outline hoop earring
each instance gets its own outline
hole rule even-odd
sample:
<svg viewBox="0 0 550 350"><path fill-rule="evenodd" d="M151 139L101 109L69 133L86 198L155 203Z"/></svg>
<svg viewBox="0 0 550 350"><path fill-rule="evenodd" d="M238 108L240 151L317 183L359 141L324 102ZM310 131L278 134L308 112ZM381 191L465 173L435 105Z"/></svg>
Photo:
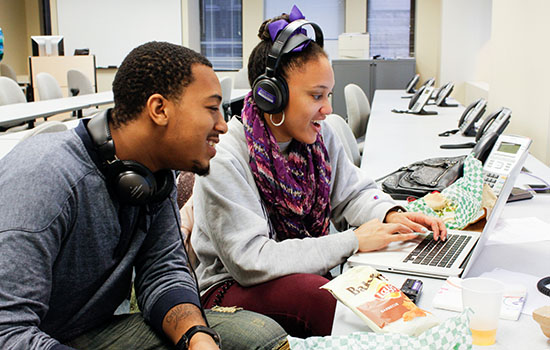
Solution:
<svg viewBox="0 0 550 350"><path fill-rule="evenodd" d="M279 127L280 126L284 123L285 119L285 114L283 110L282 117L282 118L280 122L278 123L273 122L272 116L274 115L272 114L270 114L269 117L271 122L275 127Z"/></svg>

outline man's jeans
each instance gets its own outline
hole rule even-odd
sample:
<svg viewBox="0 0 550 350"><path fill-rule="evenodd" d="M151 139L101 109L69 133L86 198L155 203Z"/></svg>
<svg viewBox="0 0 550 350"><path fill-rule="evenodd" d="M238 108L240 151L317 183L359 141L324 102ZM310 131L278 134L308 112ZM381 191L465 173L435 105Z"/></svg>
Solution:
<svg viewBox="0 0 550 350"><path fill-rule="evenodd" d="M289 349L285 331L273 320L263 315L244 310L240 310L233 313L228 313L209 310L205 310L210 327L214 329L220 334L223 350L241 350L245 349L256 350L278 350ZM86 333L66 343L66 345L79 349L112 349L173 350L175 346L167 338L156 334L144 320L141 313L116 315L111 322Z"/></svg>

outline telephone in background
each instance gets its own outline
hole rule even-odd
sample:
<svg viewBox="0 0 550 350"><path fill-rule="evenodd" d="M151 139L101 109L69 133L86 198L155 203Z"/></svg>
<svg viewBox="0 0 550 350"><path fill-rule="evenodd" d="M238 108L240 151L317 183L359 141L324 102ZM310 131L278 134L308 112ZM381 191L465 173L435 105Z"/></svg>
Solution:
<svg viewBox="0 0 550 350"><path fill-rule="evenodd" d="M430 111L424 110L424 106L426 105L432 94L434 89L433 86L433 79L430 84L426 84L420 87L414 94L409 102L407 110L402 110L392 109L392 112L397 113L404 113L424 115L435 115L438 113L435 111Z"/></svg>
<svg viewBox="0 0 550 350"><path fill-rule="evenodd" d="M419 80L420 76L419 74L415 74L407 84L405 88L405 92L410 94L414 94L416 91L415 87Z"/></svg>
<svg viewBox="0 0 550 350"><path fill-rule="evenodd" d="M513 172L514 167L523 165L527 156L532 140L527 137L514 135L497 135L497 131L493 130L484 135L476 145L472 151L474 155L483 162L483 181L492 188L494 193L498 196L501 192L510 174L519 174L519 171ZM512 185L516 180L512 179Z"/></svg>
<svg viewBox="0 0 550 350"><path fill-rule="evenodd" d="M459 120L458 124L458 128L446 131L439 134L439 136L444 137L460 132L464 136L473 137L471 136L476 136L477 131L475 125L482 116L486 110L487 102L484 98L481 98L476 101L472 102L463 112Z"/></svg>
<svg viewBox="0 0 550 350"><path fill-rule="evenodd" d="M449 82L437 89L436 88L432 94L431 99L434 99L434 103L427 103L430 104L434 104L439 107L458 107L458 104L455 104L447 103L446 99L449 97L454 88L454 83L450 82Z"/></svg>
<svg viewBox="0 0 550 350"><path fill-rule="evenodd" d="M405 92L409 94L415 94L418 90L415 89L415 87L418 82L420 78L420 74L415 74L407 84L405 88ZM435 82L435 77L434 79L433 77L428 79L423 83L421 87L426 86L434 86ZM406 96L401 97L403 98L411 98L412 96L413 95L410 95Z"/></svg>
<svg viewBox="0 0 550 350"><path fill-rule="evenodd" d="M495 132L497 138L503 132L510 122L511 114L511 110L502 106L500 109L494 112L490 115L484 119L481 125L476 132L475 137L476 142L472 142L457 144L446 144L440 145L440 148L445 149L454 149L471 148L475 147L481 140L484 135L491 132ZM465 123L470 124L471 121L466 121L466 120L461 123L463 124ZM472 128L469 124L464 128ZM481 107L482 110L485 107Z"/></svg>

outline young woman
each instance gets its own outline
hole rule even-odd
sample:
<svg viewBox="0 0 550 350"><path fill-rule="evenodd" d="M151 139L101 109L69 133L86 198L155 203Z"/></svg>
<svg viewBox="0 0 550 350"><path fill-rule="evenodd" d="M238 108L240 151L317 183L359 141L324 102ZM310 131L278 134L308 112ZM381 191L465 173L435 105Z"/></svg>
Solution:
<svg viewBox="0 0 550 350"><path fill-rule="evenodd" d="M334 75L326 53L316 41L310 41L281 57L275 72L276 77L285 80L288 86L288 100L282 112L267 114L260 109L253 93L246 96L241 120L234 118L230 121L228 133L220 138L217 156L211 162L210 176L197 178L194 191L195 219L191 241L200 262L197 269L204 306L237 306L268 315L280 323L290 335L301 337L331 334L336 299L331 294L318 288L326 283L329 271L340 264L357 251L370 251L386 247L390 242L408 240L416 237L415 232L431 229L436 239L445 239L446 231L441 221L420 214L404 212L348 159L340 141L323 119L332 112L329 99L334 83ZM280 28L302 17L295 7L290 15L286 14L263 23L259 31L260 42L250 56L248 67L250 84L254 87L256 79L266 71L266 59ZM329 220L338 228L355 227L336 234L329 234Z"/></svg>

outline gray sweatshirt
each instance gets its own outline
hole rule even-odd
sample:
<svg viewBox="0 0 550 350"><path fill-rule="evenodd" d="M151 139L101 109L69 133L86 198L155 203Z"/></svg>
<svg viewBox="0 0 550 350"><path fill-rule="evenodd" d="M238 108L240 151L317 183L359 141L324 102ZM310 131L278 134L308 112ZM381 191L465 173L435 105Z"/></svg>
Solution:
<svg viewBox="0 0 550 350"><path fill-rule="evenodd" d="M216 157L211 161L210 174L204 177L197 177L194 189L194 225L191 238L192 244L200 262L197 271L201 292L222 280L233 278L242 286L251 286L293 273L304 273L323 274L344 261L358 249L358 243L352 228L339 233L316 238L289 239L278 242L271 228L249 165L249 154L242 124L234 117L229 123L228 133L220 137ZM397 205L390 197L378 189L377 185L349 160L340 141L328 124L323 122L321 130L332 168L330 199L332 223L339 229L360 225L374 218L382 221L388 211Z"/></svg>
<svg viewBox="0 0 550 350"><path fill-rule="evenodd" d="M135 285L139 305L145 317L157 331L161 331L162 318L172 306L182 303L199 304L195 285L186 266L186 257L179 237L174 210L175 185L171 199L141 208L122 205L109 193L103 173L98 168L99 157L92 149L90 138L81 123L75 130L52 134L37 135L18 145L0 161L0 349L60 349L67 348L59 343L79 335L107 321L128 293L131 284L132 268L136 269Z"/></svg>

